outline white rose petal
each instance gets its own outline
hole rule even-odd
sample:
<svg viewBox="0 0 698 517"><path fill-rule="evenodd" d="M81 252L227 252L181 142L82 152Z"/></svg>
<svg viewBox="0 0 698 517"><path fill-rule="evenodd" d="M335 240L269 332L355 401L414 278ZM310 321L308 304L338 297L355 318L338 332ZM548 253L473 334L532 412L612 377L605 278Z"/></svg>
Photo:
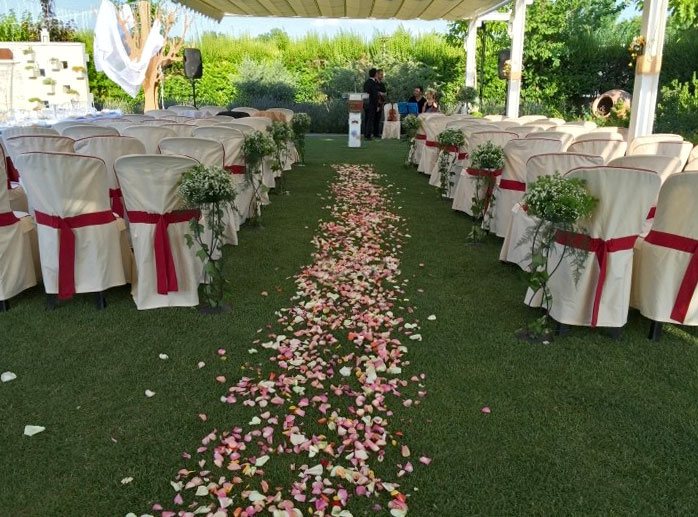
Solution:
<svg viewBox="0 0 698 517"><path fill-rule="evenodd" d="M344 367L340 369L340 374L345 377L349 376L351 373L351 368L347 366Z"/></svg>
<svg viewBox="0 0 698 517"><path fill-rule="evenodd" d="M433 314L427 317L428 320L433 321L437 319L436 317L437 316Z"/></svg>
<svg viewBox="0 0 698 517"><path fill-rule="evenodd" d="M0 376L0 381L4 383L9 382L16 379L17 377L15 373L9 371L2 373Z"/></svg>
<svg viewBox="0 0 698 517"><path fill-rule="evenodd" d="M155 392L148 389L146 390L145 391L145 396L149 398L153 397L156 393Z"/></svg>
<svg viewBox="0 0 698 517"><path fill-rule="evenodd" d="M120 480L121 484L124 485L131 483L133 481L133 477L126 477Z"/></svg>
<svg viewBox="0 0 698 517"><path fill-rule="evenodd" d="M265 455L258 458L257 459L255 463L256 468L257 467L261 467L268 462L270 458L268 455Z"/></svg>
<svg viewBox="0 0 698 517"><path fill-rule="evenodd" d="M32 436L39 433L45 431L45 427L32 425L25 425L24 431L24 435L28 436Z"/></svg>
<svg viewBox="0 0 698 517"><path fill-rule="evenodd" d="M414 334L409 337L411 339L409 340L421 341L422 339L422 338L421 334Z"/></svg>
<svg viewBox="0 0 698 517"><path fill-rule="evenodd" d="M199 497L206 496L209 494L208 488L204 485L201 485L197 487L195 494L195 495Z"/></svg>
<svg viewBox="0 0 698 517"><path fill-rule="evenodd" d="M169 356L167 354L162 353L158 355L161 360L165 360L169 359Z"/></svg>

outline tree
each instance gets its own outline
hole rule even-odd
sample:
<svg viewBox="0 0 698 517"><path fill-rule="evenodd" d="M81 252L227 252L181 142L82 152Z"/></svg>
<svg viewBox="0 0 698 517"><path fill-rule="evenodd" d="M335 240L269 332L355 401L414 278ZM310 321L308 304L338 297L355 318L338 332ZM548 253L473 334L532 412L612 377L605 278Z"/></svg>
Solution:
<svg viewBox="0 0 698 517"><path fill-rule="evenodd" d="M143 84L144 100L144 111L152 110L158 107L157 97L158 87L163 78L163 68L174 62L178 62L182 60L180 53L184 43L184 38L189 26L189 20L185 17L183 33L181 37L170 37L170 33L174 27L178 16L178 9L168 9L159 3L152 3L148 0L141 0L137 4L133 14L133 24L129 29L129 25L120 14L118 21L124 35L126 45L129 50L129 56L133 61L140 57L151 30L154 20L159 20L162 25L162 34L165 40L165 45L156 55L152 57L147 68Z"/></svg>

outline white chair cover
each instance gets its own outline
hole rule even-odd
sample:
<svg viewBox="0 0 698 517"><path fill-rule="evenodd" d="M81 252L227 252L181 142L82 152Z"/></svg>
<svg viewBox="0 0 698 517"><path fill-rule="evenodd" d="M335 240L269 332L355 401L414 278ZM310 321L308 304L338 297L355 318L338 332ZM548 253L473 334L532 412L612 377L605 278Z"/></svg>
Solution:
<svg viewBox="0 0 698 517"><path fill-rule="evenodd" d="M649 143L662 142L683 142L684 140L681 135L669 133L655 133L655 134L640 136L633 138L628 147L628 154L652 154L647 152L635 153L635 148Z"/></svg>
<svg viewBox="0 0 698 517"><path fill-rule="evenodd" d="M201 272L201 262L196 256L196 250L187 246L185 236L189 231L189 219L194 215L189 211L184 211L181 199L177 193L178 184L183 173L199 163L195 160L182 156L146 155L132 155L116 159L115 169L121 186L130 220L130 228L138 275L132 286L132 295L139 310L173 306L198 306L198 288ZM169 246L158 237L166 234ZM172 260L167 267L168 249ZM168 219L173 222L162 223Z"/></svg>
<svg viewBox="0 0 698 517"><path fill-rule="evenodd" d="M192 112L197 112L198 110L196 107L187 105L174 105L167 108L168 111L174 112L178 115L185 115Z"/></svg>
<svg viewBox="0 0 698 517"><path fill-rule="evenodd" d="M496 115L492 114L490 115L486 115L482 118L484 119L492 121L502 121L506 119L507 119L507 117L503 115ZM517 120L515 119L510 119L513 120Z"/></svg>
<svg viewBox="0 0 698 517"><path fill-rule="evenodd" d="M520 139L528 137L528 135L533 134L539 135L543 131L535 127L529 126L515 126L506 130L509 132L515 133Z"/></svg>
<svg viewBox="0 0 698 517"><path fill-rule="evenodd" d="M608 164L609 167L634 168L648 170L652 171L659 175L662 184L673 174L681 171L681 162L679 158L670 156L649 154L647 155L635 154L637 155L625 156L613 159Z"/></svg>
<svg viewBox="0 0 698 517"><path fill-rule="evenodd" d="M568 146L567 151L571 152L601 156L606 164L616 158L623 156L627 148L627 143L623 140L621 135L609 133L595 133L578 136L573 143ZM590 138L599 135L603 137L595 138Z"/></svg>
<svg viewBox="0 0 698 517"><path fill-rule="evenodd" d="M177 137L191 137L193 131L197 126L191 124L173 123L171 124L165 124L159 127L161 127L172 130Z"/></svg>
<svg viewBox="0 0 698 517"><path fill-rule="evenodd" d="M29 211L27 198L24 189L18 182L10 181L7 176L7 167L9 159L5 152L4 146L0 144L0 168L4 177L3 183L7 191L8 200L12 211L27 212Z"/></svg>
<svg viewBox="0 0 698 517"><path fill-rule="evenodd" d="M507 131L511 129L514 129L523 127L522 124L515 120L509 119L511 120L492 121L489 125L493 126L502 131Z"/></svg>
<svg viewBox="0 0 698 517"><path fill-rule="evenodd" d="M270 108L266 110L269 112L275 112L283 114L285 118L286 122L290 123L291 122L294 115L295 114L293 110L285 108Z"/></svg>
<svg viewBox="0 0 698 517"><path fill-rule="evenodd" d="M693 143L686 141L658 141L656 142L648 142L639 144L633 142L632 150L628 152L628 156L648 154L651 155L659 155L679 158L681 169L683 169L688 161L690 155L693 148Z"/></svg>
<svg viewBox="0 0 698 517"><path fill-rule="evenodd" d="M689 171L693 171L698 170L698 144L692 150L690 154L684 170Z"/></svg>
<svg viewBox="0 0 698 517"><path fill-rule="evenodd" d="M112 210L126 220L123 202L123 197L114 168L114 163L119 157L134 154L145 154L145 148L143 144L135 138L123 136L98 136L79 140L75 142L75 151L80 154L100 158L105 162L107 173L109 193Z"/></svg>
<svg viewBox="0 0 698 517"><path fill-rule="evenodd" d="M177 136L173 130L162 127L146 126L141 125L137 126L131 126L121 131L121 135L132 137L138 139L144 146L147 154L157 154L159 142L164 138L169 138Z"/></svg>
<svg viewBox="0 0 698 517"><path fill-rule="evenodd" d="M643 315L654 321L677 323L694 326L698 325L698 291L696 281L698 277L698 204L695 199L698 188L698 171L672 175L660 190L652 232L637 243L634 257L631 305L638 308Z"/></svg>
<svg viewBox="0 0 698 517"><path fill-rule="evenodd" d="M254 116L258 111L260 111L255 108L249 107L237 107L232 109L229 111L236 112L240 112L247 113L251 116Z"/></svg>
<svg viewBox="0 0 698 517"><path fill-rule="evenodd" d="M199 111L203 112L206 116L214 116L221 112L225 111L228 109L224 106L220 106L206 105L208 106L203 106L199 108Z"/></svg>
<svg viewBox="0 0 698 517"><path fill-rule="evenodd" d="M44 287L47 294L58 294L60 298L69 298L73 293L100 292L115 286L125 284L124 267L129 263L122 258L122 231L126 229L124 223L112 213L109 201L107 171L104 162L98 158L73 154L30 152L17 157L30 204L33 208L36 222ZM74 236L74 245L71 250L70 235ZM74 267L69 263L74 259Z"/></svg>
<svg viewBox="0 0 698 517"><path fill-rule="evenodd" d="M254 215L251 211L254 192L254 187L259 185L252 185L246 176L245 158L243 153L244 135L239 131L231 128L216 126L198 128L193 132L193 137L213 140L222 144L224 149L224 165L233 175L233 179L237 187L235 204L239 218L238 226ZM261 196L261 204L269 204L268 193L264 192Z"/></svg>
<svg viewBox="0 0 698 517"><path fill-rule="evenodd" d="M157 109L155 110L151 110L143 112L146 116L158 119L165 119L170 118L176 116L176 112L168 110Z"/></svg>
<svg viewBox="0 0 698 517"><path fill-rule="evenodd" d="M251 116L237 119L232 119L237 123L247 125L255 129L255 130L264 132L274 123L270 118L258 116Z"/></svg>
<svg viewBox="0 0 698 517"><path fill-rule="evenodd" d="M1 134L3 142L5 142L10 138L21 136L37 136L41 135L50 136L58 136L59 134L57 130L48 127L30 126L23 127L19 126L17 127L10 127L3 129Z"/></svg>
<svg viewBox="0 0 698 517"><path fill-rule="evenodd" d="M44 135L28 135L9 138L4 142L9 155L14 161L18 155L29 152L49 152L74 153L74 140L70 138L62 136Z"/></svg>
<svg viewBox="0 0 698 517"><path fill-rule="evenodd" d="M134 124L147 121L154 120L154 117L146 115L132 114L121 115L121 119L130 121Z"/></svg>
<svg viewBox="0 0 698 517"><path fill-rule="evenodd" d="M13 211L7 186L7 179L4 155L2 155L2 163L0 163L0 301L5 301L26 289L34 286L37 282L34 264L37 257L33 256L32 239L36 239L33 220L28 214Z"/></svg>
<svg viewBox="0 0 698 517"><path fill-rule="evenodd" d="M590 130L590 133L616 133L622 136L626 142L628 138L628 129L624 127L606 126L602 126Z"/></svg>
<svg viewBox="0 0 698 517"><path fill-rule="evenodd" d="M77 126L71 126L64 128L61 135L75 140L98 136L119 136L119 132L114 128L105 126L83 125L79 125Z"/></svg>
<svg viewBox="0 0 698 517"><path fill-rule="evenodd" d="M522 200L526 187L526 165L530 157L539 154L562 152L562 144L559 140L543 138L537 139L527 138L522 140L513 140L504 147L504 167L499 181L494 190L494 200L485 216L482 226L499 237L505 237L510 225L513 207Z"/></svg>
<svg viewBox="0 0 698 517"><path fill-rule="evenodd" d="M195 119L193 117L185 115L180 114L173 117L172 117L171 121L178 124L192 124Z"/></svg>
<svg viewBox="0 0 698 517"><path fill-rule="evenodd" d="M530 138L542 138L552 140L558 140L562 146L561 151L566 151L570 144L574 141L574 137L571 133L567 132L552 131L548 130L549 131L541 131L533 133L529 133L525 138L529 139Z"/></svg>
<svg viewBox="0 0 698 517"><path fill-rule="evenodd" d="M581 239L587 248L593 248L598 251L588 251L580 272L573 264L574 256L568 252L548 282L553 300L549 313L553 319L564 324L588 326L621 327L626 323L629 305L633 258L633 245L642 228L647 212L657 196L660 186L659 176L652 172L603 166L573 170L566 175L584 180L587 190L599 201L591 219L580 224L591 239ZM564 249L563 244L554 243L547 266L551 269L557 264ZM601 264L605 264L605 280L601 282Z"/></svg>
<svg viewBox="0 0 698 517"><path fill-rule="evenodd" d="M530 271L530 265L531 243L523 241L538 222L538 219L528 214L522 203L518 202L513 206L510 223L500 252L500 260L517 264L525 271ZM526 189L540 177L557 173L563 175L576 168L591 167L603 165L602 157L574 153L558 152L531 156L526 163Z"/></svg>
<svg viewBox="0 0 698 517"><path fill-rule="evenodd" d="M542 121L548 121L547 117L540 115L523 115L525 116L520 116L512 120L514 120L523 125L523 124L534 123Z"/></svg>
<svg viewBox="0 0 698 517"><path fill-rule="evenodd" d="M591 130L592 129L597 128L597 124L595 122L582 120L578 120L574 121L569 121L564 124L569 125L579 125L587 128Z"/></svg>
<svg viewBox="0 0 698 517"><path fill-rule="evenodd" d="M234 122L235 119L231 119L228 117L225 117L231 121L225 121L215 125L216 126L207 126L210 127L223 127L237 130L241 132L245 135L253 133L256 129L250 125L243 124ZM206 127L205 125L201 127Z"/></svg>
<svg viewBox="0 0 698 517"><path fill-rule="evenodd" d="M419 161L417 170L430 176L438 155L438 135L445 129L449 119L445 116L432 116L430 117L422 117L422 126L424 129L426 137Z"/></svg>
<svg viewBox="0 0 698 517"><path fill-rule="evenodd" d="M194 159L208 167L225 167L225 151L222 143L211 139L188 137L164 138L160 143L160 153L166 155L179 155ZM238 245L237 233L241 223L241 218L238 212L236 203L233 208L225 211L224 217L225 229L222 238L224 244ZM236 185L236 201L244 187L244 174L233 174L232 178ZM202 222L205 224L205 217Z"/></svg>
<svg viewBox="0 0 698 517"><path fill-rule="evenodd" d="M384 114L383 122L382 139L400 139L401 119L399 111L396 103L386 103L383 108ZM391 109L394 110L395 120L390 122L389 115Z"/></svg>
<svg viewBox="0 0 698 517"><path fill-rule="evenodd" d="M572 124L565 124L561 125L554 126L545 132L567 133L573 138L588 133L593 130L584 126Z"/></svg>
<svg viewBox="0 0 698 517"><path fill-rule="evenodd" d="M55 123L50 127L62 135L64 134L64 130L69 127L79 126L94 127L98 124L68 120L60 121Z"/></svg>
<svg viewBox="0 0 698 517"><path fill-rule="evenodd" d="M147 123L145 121L141 122L137 122L126 120L116 120L118 121L113 121L108 124L107 127L111 127L117 130L119 134L123 136L123 131L127 128L132 127L135 125L142 125Z"/></svg>

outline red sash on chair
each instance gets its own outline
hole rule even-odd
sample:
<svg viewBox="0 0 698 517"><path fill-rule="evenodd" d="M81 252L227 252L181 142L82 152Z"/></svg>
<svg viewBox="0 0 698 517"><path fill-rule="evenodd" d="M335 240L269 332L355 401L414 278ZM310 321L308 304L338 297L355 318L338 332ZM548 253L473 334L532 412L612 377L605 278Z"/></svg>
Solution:
<svg viewBox="0 0 698 517"><path fill-rule="evenodd" d="M415 140L425 140L427 139L426 134L418 134L415 136Z"/></svg>
<svg viewBox="0 0 698 517"><path fill-rule="evenodd" d="M180 210L162 214L158 214L141 211L127 211L130 223L155 224L154 246L155 262L158 294L166 295L170 292L178 292L178 284L175 267L168 235L168 225L176 223L187 222L200 216L200 212L196 210Z"/></svg>
<svg viewBox="0 0 698 517"><path fill-rule="evenodd" d="M428 147L434 147L438 148L439 147L439 143L436 141L434 141L426 140L425 144ZM426 139L426 137L424 138Z"/></svg>
<svg viewBox="0 0 698 517"><path fill-rule="evenodd" d="M499 184L500 189L509 190L519 191L524 192L526 191L526 183L514 180L502 179Z"/></svg>
<svg viewBox="0 0 698 517"><path fill-rule="evenodd" d="M502 172L502 169L489 170L483 169L476 169L466 168L466 172L471 176L480 177L493 177L495 178L501 176ZM483 214L486 214L493 195L493 191L496 180L488 185L485 193L483 209Z"/></svg>
<svg viewBox="0 0 698 517"><path fill-rule="evenodd" d="M63 218L37 211L35 213L35 220L37 224L50 227L59 230L59 251L58 274L58 299L70 299L75 293L75 236L73 230L80 227L104 225L116 220L111 210L83 214Z"/></svg>
<svg viewBox="0 0 698 517"><path fill-rule="evenodd" d="M223 168L232 174L245 174L246 170L246 166L244 165L228 165Z"/></svg>
<svg viewBox="0 0 698 517"><path fill-rule="evenodd" d="M601 298L603 292L606 276L608 254L614 252L634 249L633 248L638 235L634 235L606 240L598 238L593 238L587 235L573 232L558 230L555 235L555 240L557 243L586 251L595 253L599 266L599 276L597 282L593 304L591 326L596 328Z"/></svg>
<svg viewBox="0 0 698 517"><path fill-rule="evenodd" d="M114 189L109 189L109 194L111 201L111 205L112 211L122 218L124 217L124 208L122 200L122 192L120 188Z"/></svg>
<svg viewBox="0 0 698 517"><path fill-rule="evenodd" d="M671 314L671 318L678 322L683 323L687 314L689 306L698 285L698 239L694 239L664 232L653 230L646 236L645 241L654 245L688 253L692 255L681 282Z"/></svg>
<svg viewBox="0 0 698 517"><path fill-rule="evenodd" d="M0 227L10 226L14 224L19 221L12 211L8 211L10 212L0 213Z"/></svg>

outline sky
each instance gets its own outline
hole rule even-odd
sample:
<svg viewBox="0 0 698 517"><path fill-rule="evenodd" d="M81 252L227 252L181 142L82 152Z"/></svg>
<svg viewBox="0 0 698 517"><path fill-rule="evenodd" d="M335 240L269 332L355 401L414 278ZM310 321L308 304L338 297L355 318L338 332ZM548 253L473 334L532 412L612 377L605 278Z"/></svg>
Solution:
<svg viewBox="0 0 698 517"><path fill-rule="evenodd" d="M193 12L190 34L195 37L203 32L213 31L235 35L247 34L254 36L268 32L274 28L284 29L291 37L298 37L310 32L331 35L344 30L370 37L377 32L391 33L401 26L414 33L431 32L446 32L448 23L443 21L395 20L363 20L284 18L226 17L219 23ZM56 15L65 21L73 19L80 29L91 29L94 25L94 18L100 4L100 0L55 0ZM28 11L34 14L40 13L39 0L0 0L0 14L12 9L17 12Z"/></svg>

